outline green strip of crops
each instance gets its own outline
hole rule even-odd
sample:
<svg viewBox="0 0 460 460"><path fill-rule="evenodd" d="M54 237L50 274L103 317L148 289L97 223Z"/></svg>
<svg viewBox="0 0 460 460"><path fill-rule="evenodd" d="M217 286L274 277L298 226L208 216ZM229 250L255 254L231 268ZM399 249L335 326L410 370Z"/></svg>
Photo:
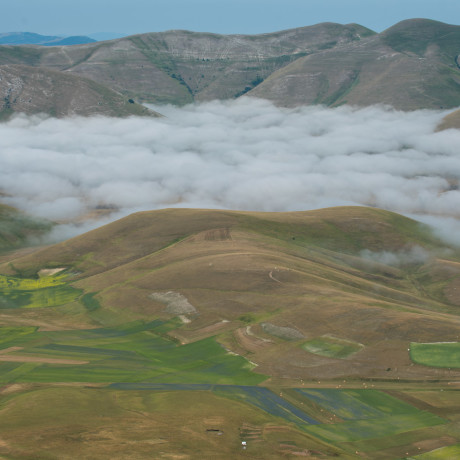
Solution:
<svg viewBox="0 0 460 460"><path fill-rule="evenodd" d="M460 458L460 444L455 444L457 445L447 446L422 454L412 457L418 460L443 460L456 459Z"/></svg>
<svg viewBox="0 0 460 460"><path fill-rule="evenodd" d="M103 383L120 382L205 383L257 385L267 377L251 372L254 366L243 357L231 355L212 338L209 338L185 345L179 345L164 336L169 329L177 327L177 322L173 320L168 322L156 321L145 323L139 321L120 327L74 331L31 331L27 328L8 331L8 340L3 343L1 348L7 348L13 345L23 349L7 353L12 357L33 357L40 360L40 364L30 369L24 367L17 371L6 365L2 373L2 365L11 363L0 363L0 383L21 382L99 382ZM53 359L70 360L68 363L52 363ZM72 363L71 360L88 361L86 364ZM21 363L16 363L17 367L21 367Z"/></svg>
<svg viewBox="0 0 460 460"><path fill-rule="evenodd" d="M305 427L305 431L327 442L339 443L342 442L352 442L366 439L381 438L426 427L444 424L444 420L428 412L421 411L417 414L388 416L376 419L372 419L351 421L333 424L318 425Z"/></svg>

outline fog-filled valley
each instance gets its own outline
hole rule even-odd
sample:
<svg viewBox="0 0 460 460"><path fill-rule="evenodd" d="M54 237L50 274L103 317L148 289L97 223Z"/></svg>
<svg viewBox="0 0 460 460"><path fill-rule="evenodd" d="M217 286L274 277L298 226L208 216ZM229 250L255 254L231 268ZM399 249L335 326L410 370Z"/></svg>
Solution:
<svg viewBox="0 0 460 460"><path fill-rule="evenodd" d="M63 239L137 211L172 207L213 208L264 211L293 211L343 205L366 205L394 211L436 225L450 241L457 241L460 164L458 149L460 134L458 130L435 131L446 112L425 110L402 112L385 106L329 108L318 106L291 109L279 108L267 101L251 98L242 98L235 101L216 101L179 107L167 106L153 107L165 116L160 119L135 117L118 119L100 117L55 119L42 116L18 115L0 126L0 183L3 202L33 215L59 222L52 238Z"/></svg>

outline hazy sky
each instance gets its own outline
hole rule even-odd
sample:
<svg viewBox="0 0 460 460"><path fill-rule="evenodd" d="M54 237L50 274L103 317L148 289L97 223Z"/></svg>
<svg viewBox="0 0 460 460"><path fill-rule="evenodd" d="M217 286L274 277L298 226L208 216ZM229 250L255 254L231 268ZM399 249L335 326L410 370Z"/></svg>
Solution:
<svg viewBox="0 0 460 460"><path fill-rule="evenodd" d="M301 210L340 205L371 205L424 219L434 217L433 222L449 236L459 242L460 192L457 187L460 181L460 131L433 132L444 113L433 111L402 112L376 107L357 109L346 107L331 109L317 106L283 110L266 101L243 98L235 101L202 103L181 108L161 107L167 118L157 119L141 118L119 119L97 118L71 118L62 120L21 116L0 125L0 191L9 194L2 201L34 214L56 220L74 219L97 207L108 206L118 210L111 216L112 220L135 211L174 207L219 208L267 211ZM67 236L83 229L62 228Z"/></svg>
<svg viewBox="0 0 460 460"><path fill-rule="evenodd" d="M129 34L177 29L223 33L262 33L303 26L328 21L342 23L356 22L377 31L381 31L401 20L416 17L428 18L456 24L460 24L460 0L251 0L80 0L76 1L60 0L1 0L0 32L25 31L47 34L65 35L88 34L99 32L118 32Z"/></svg>

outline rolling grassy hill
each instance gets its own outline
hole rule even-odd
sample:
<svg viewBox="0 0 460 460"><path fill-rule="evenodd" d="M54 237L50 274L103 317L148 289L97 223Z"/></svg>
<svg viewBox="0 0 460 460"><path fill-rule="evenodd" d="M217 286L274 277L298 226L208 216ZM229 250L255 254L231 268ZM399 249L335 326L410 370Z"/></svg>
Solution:
<svg viewBox="0 0 460 460"><path fill-rule="evenodd" d="M56 245L6 254L0 261L0 454L8 458L73 458L77 455L93 458L244 458L264 459L301 456L386 459L428 454L441 448L449 456L460 442L458 372L437 358L435 347L416 344L458 340L460 333L459 298L455 288L460 281L460 253L437 240L424 225L391 212L358 206L302 212L274 213L173 209L138 213Z"/></svg>
<svg viewBox="0 0 460 460"><path fill-rule="evenodd" d="M452 288L460 274L460 268L455 255L444 261L446 250L421 224L392 213L375 209L356 207L292 213L260 213L194 210L169 210L139 213L62 243L32 253L0 266L3 275L34 278L43 269L64 268L73 274L68 278L73 287L93 296L99 308L74 307L85 324L112 326L128 321L170 318L182 314L185 323L168 333L184 344L217 335L218 341L234 352L248 357L258 365L257 371L274 377L311 378L364 377L421 379L439 377L439 371L412 364L407 351L410 343L443 340L455 340L460 333L460 322L457 316L459 300ZM399 262L391 267L377 261L391 252ZM349 343L352 352L342 355L341 349ZM312 353L311 340L320 348Z"/></svg>

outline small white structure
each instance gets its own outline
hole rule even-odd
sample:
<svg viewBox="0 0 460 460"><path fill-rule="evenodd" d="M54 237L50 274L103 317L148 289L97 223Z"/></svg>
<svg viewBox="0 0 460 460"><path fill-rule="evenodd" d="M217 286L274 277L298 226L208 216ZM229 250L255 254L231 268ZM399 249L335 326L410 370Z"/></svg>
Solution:
<svg viewBox="0 0 460 460"><path fill-rule="evenodd" d="M246 445L247 445L246 441L242 441L242 443L241 443L243 447L243 449L246 449Z"/></svg>

